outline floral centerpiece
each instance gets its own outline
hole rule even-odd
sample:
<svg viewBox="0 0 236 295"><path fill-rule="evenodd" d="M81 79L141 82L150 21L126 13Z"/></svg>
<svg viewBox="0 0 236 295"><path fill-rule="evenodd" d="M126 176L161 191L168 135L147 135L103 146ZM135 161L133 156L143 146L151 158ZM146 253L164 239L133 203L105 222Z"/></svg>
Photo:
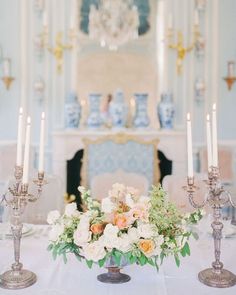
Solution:
<svg viewBox="0 0 236 295"><path fill-rule="evenodd" d="M117 183L113 185L107 197L102 199L101 203L91 198L90 193L83 187L78 188L81 193L85 208L85 212L79 212L75 203L66 205L64 214L60 215L59 211L51 211L48 216L48 223L52 225L49 237L50 243L48 250L52 251L54 259L59 255L63 256L65 263L67 260L66 253L74 253L78 260L84 259L90 269L95 262L101 267L106 266L109 273L98 276L98 279L104 282L114 283L128 281L130 277L119 272L120 268L126 264L137 264L142 266L146 264L150 264L158 269L164 258L173 254L178 267L180 263L180 256L190 255L190 251L188 240L192 235L196 237L188 226L198 222L202 217L202 212L198 210L192 213L184 215L176 208L176 206L167 200L167 195L161 186L153 187L149 197L141 196L135 188L125 186Z"/></svg>

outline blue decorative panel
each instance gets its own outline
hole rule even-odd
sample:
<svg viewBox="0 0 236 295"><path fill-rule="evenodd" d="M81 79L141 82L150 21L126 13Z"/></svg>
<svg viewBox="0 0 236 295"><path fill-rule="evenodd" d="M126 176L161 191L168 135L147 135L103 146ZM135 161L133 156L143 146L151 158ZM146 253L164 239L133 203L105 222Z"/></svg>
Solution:
<svg viewBox="0 0 236 295"><path fill-rule="evenodd" d="M138 28L139 35L143 35L144 34L148 31L150 27L149 20L150 11L149 0L134 0L134 5L136 5L138 9L139 13L139 30ZM81 31L87 34L90 32L88 32L89 22L89 17L90 7L93 3L97 8L99 6L100 0L83 0L80 9L80 17L81 15L80 27Z"/></svg>
<svg viewBox="0 0 236 295"><path fill-rule="evenodd" d="M156 154L154 150L154 145L150 144L142 144L135 141L130 140L125 143L119 144L111 140L106 141L102 143L88 144L88 157L87 176L89 187L91 184L91 179L96 176L101 174L108 173L112 173L120 169L128 173L133 173L140 174L146 177L150 187L153 183L154 175L154 157Z"/></svg>

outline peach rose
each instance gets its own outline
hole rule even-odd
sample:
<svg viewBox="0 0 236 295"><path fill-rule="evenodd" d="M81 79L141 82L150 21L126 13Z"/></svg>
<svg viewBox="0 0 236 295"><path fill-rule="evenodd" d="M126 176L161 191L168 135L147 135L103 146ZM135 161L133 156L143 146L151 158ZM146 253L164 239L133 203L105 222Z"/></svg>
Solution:
<svg viewBox="0 0 236 295"><path fill-rule="evenodd" d="M155 247L155 243L152 240L148 239L143 239L139 241L138 244L139 249L146 255L150 254L154 251Z"/></svg>
<svg viewBox="0 0 236 295"><path fill-rule="evenodd" d="M128 227L129 223L130 225L130 220L128 216L129 215L123 214L116 214L114 217L114 225L116 225L119 229L123 229L127 227Z"/></svg>
<svg viewBox="0 0 236 295"><path fill-rule="evenodd" d="M90 228L90 230L91 230L93 234L99 234L103 233L104 229L104 224L100 223L95 223L97 224L92 224Z"/></svg>

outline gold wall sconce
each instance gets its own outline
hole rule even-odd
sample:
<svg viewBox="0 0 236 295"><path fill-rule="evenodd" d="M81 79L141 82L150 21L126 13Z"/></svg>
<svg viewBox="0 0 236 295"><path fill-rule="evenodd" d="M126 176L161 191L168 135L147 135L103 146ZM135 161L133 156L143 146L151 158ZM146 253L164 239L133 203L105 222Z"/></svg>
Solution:
<svg viewBox="0 0 236 295"><path fill-rule="evenodd" d="M222 78L226 81L229 92L232 88L232 87L236 80L235 71L235 62L233 61L228 61L228 75L226 77Z"/></svg>
<svg viewBox="0 0 236 295"><path fill-rule="evenodd" d="M10 58L4 58L2 62L3 70L3 74L2 78L1 78L7 90L9 90L12 84L12 83L15 79L15 78L11 76L11 62Z"/></svg>
<svg viewBox="0 0 236 295"><path fill-rule="evenodd" d="M72 23L67 35L68 35L69 42L65 43L63 40L63 32L57 32L56 36L55 37L55 41L53 45L49 45L49 31L47 15L45 12L43 15L43 28L42 33L38 36L40 40L38 40L39 46L42 50L47 50L53 55L56 60L56 65L57 73L60 74L62 73L63 61L64 57L64 53L66 50L70 50L73 48L74 42L76 39L78 34L73 23Z"/></svg>
<svg viewBox="0 0 236 295"><path fill-rule="evenodd" d="M199 18L198 11L195 11L194 19L193 34L193 41L187 46L184 45L184 40L183 33L180 31L177 32L177 40L175 44L173 40L174 36L174 31L173 26L172 15L169 15L168 27L167 36L168 48L173 49L176 51L177 56L176 63L176 67L178 75L181 75L183 70L183 62L185 58L187 53L191 52L198 44L199 42L202 38L199 27Z"/></svg>

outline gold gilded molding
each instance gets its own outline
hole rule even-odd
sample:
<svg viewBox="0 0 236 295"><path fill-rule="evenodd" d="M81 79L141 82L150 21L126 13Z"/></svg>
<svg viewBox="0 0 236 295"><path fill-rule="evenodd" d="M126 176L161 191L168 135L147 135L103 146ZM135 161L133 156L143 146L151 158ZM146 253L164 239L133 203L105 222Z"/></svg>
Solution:
<svg viewBox="0 0 236 295"><path fill-rule="evenodd" d="M88 179L86 171L87 171L88 167L88 149L89 145L94 144L101 144L107 141L111 141L117 144L124 144L128 142L129 141L133 141L143 145L152 145L153 147L154 160L153 163L153 177L152 184L156 184L159 183L160 177L159 160L157 156L157 149L159 141L157 138L152 140L145 140L137 136L124 133L117 133L119 134L102 136L96 139L87 138L87 137L83 138L82 140L84 144L84 153L82 161L81 176L81 184L86 187L88 187Z"/></svg>

